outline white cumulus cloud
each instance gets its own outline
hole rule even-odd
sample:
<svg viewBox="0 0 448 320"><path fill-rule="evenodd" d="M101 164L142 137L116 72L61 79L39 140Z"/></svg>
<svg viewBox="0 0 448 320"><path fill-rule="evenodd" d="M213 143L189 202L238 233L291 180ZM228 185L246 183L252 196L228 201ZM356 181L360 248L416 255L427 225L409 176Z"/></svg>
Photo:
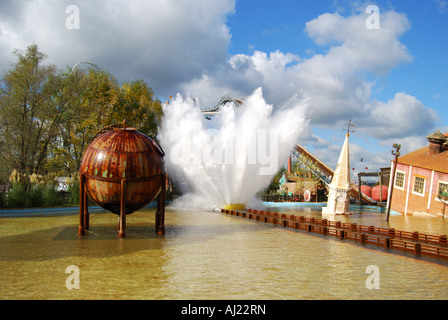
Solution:
<svg viewBox="0 0 448 320"><path fill-rule="evenodd" d="M248 96L257 88L262 87L266 102L276 107L293 97L309 99L310 126L341 129L350 117L362 133L382 143L388 143L398 138L421 146L424 137L433 129L438 118L437 113L423 104L418 98L400 90L386 101L380 101L373 96L377 79L385 78L395 67L412 62L412 54L399 39L412 28L407 16L393 10L382 10L380 28L370 30L364 25L368 16L363 9L350 14L324 13L303 24L302 31L315 43L315 47L303 49L303 56L298 52L282 52L281 47L270 52L255 51L250 54L229 55L228 50L232 33L225 20L235 12L235 0L175 0L155 1L131 0L123 1L28 0L20 1L6 0L0 2L0 70L5 71L14 60L12 51L17 48L23 50L34 42L49 57L48 61L62 68L75 65L79 61L88 60L113 73L121 81L143 77L160 97L179 93L197 98L206 105L215 104L224 93L240 99ZM80 29L69 30L66 26L68 5L78 5L80 14ZM318 142L328 145L328 141L319 140L308 131L306 138L310 144Z"/></svg>
<svg viewBox="0 0 448 320"><path fill-rule="evenodd" d="M21 1L4 0L0 4L0 57L2 62L1 69L6 70L8 62L14 62L13 49L25 50L28 45L36 43L42 52L48 55L48 61L62 67L75 65L79 61L88 60L111 72L122 81L139 77L149 81L154 90L160 94L173 94L179 84L200 76L218 63L226 59L228 46L231 38L229 30L225 23L226 17L234 12L235 0L218 0L214 1L202 0L180 1L176 0L154 1L133 0L99 1L47 0ZM72 4L79 8L79 29L70 29L66 27L66 21L70 16L65 9Z"/></svg>

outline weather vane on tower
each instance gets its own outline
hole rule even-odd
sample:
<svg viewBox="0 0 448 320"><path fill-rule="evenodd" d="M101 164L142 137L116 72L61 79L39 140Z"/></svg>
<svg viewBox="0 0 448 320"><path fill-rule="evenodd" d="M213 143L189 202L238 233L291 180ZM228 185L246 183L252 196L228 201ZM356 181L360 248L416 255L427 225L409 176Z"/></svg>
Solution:
<svg viewBox="0 0 448 320"><path fill-rule="evenodd" d="M350 132L354 133L356 131L352 130L351 131L351 127L353 127L356 125L352 124L352 120L350 119L349 118L349 123L347 124L346 122L347 128L348 129L343 129L343 131L347 132L347 136L349 136Z"/></svg>

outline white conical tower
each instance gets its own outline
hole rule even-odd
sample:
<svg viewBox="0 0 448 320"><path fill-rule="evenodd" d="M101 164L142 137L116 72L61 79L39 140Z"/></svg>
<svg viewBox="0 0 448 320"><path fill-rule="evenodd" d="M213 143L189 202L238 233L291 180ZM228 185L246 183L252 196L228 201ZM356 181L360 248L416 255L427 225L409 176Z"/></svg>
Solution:
<svg viewBox="0 0 448 320"><path fill-rule="evenodd" d="M350 171L349 139L349 133L347 133L338 161L331 184L329 186L329 190L327 206L322 208L322 213L325 214L337 214L335 215L351 214L349 211L350 195L351 186Z"/></svg>

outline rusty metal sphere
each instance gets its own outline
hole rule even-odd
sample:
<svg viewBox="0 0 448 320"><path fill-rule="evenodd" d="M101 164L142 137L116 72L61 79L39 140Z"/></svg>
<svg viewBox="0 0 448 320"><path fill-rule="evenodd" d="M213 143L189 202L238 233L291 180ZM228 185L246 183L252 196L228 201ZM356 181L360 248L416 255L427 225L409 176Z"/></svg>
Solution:
<svg viewBox="0 0 448 320"><path fill-rule="evenodd" d="M112 128L108 131L96 137L87 148L81 161L79 173L84 174L86 183L86 190L91 199L97 204L103 208L116 214L120 214L121 184L123 179L126 183L125 194L125 213L129 214L144 207L156 198L161 191L162 179L165 172L163 151L156 141L138 131L134 128L127 128L124 124L124 128Z"/></svg>

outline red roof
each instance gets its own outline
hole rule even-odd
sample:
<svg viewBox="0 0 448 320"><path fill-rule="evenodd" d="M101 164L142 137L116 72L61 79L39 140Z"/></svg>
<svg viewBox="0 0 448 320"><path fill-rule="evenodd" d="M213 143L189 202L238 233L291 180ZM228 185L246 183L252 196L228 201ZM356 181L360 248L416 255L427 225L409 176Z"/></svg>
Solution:
<svg viewBox="0 0 448 320"><path fill-rule="evenodd" d="M401 164L409 165L445 173L448 173L448 148L445 143L445 145L440 153L435 155L429 155L429 145L425 147L409 153L401 157L399 157L398 162ZM445 133L444 136L448 138L448 133Z"/></svg>

